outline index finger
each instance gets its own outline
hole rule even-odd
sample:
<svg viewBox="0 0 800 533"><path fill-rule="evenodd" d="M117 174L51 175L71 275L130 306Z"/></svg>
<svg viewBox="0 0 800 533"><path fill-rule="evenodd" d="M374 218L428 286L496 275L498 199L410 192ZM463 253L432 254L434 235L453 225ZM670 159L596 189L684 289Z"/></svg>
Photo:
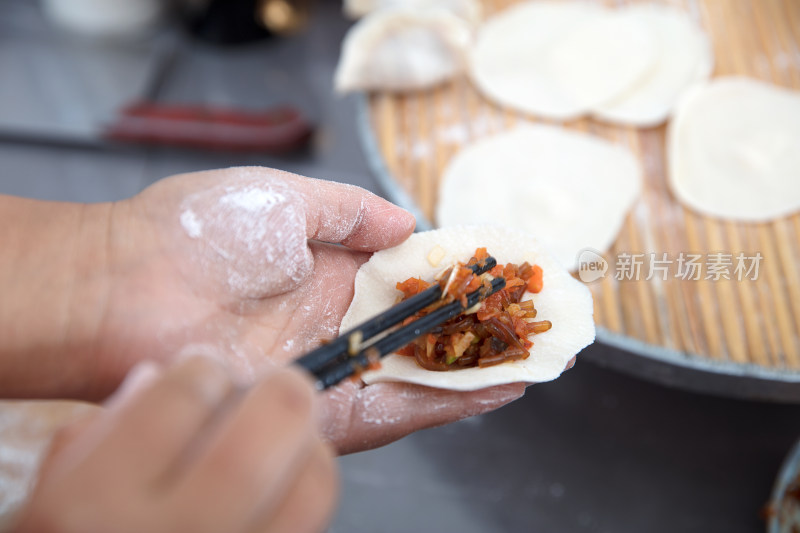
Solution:
<svg viewBox="0 0 800 533"><path fill-rule="evenodd" d="M293 175L295 188L303 196L306 206L306 230L307 238L331 243L338 243L353 249L363 251L375 251L401 244L413 231L417 222L411 213L360 187L310 178L299 179Z"/></svg>

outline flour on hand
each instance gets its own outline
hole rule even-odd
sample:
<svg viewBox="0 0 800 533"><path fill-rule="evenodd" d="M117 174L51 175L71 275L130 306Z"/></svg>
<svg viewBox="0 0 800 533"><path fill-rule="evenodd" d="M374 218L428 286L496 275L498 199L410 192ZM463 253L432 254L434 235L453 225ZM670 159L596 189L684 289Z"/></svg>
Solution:
<svg viewBox="0 0 800 533"><path fill-rule="evenodd" d="M226 279L229 290L236 296L246 298L262 298L290 290L303 281L312 271L313 257L307 245L305 204L302 197L279 179L249 176L250 171L242 168L241 179L204 190L186 198L181 207L180 223L189 237L201 240L205 246L200 260L204 267L215 272L217 279Z"/></svg>

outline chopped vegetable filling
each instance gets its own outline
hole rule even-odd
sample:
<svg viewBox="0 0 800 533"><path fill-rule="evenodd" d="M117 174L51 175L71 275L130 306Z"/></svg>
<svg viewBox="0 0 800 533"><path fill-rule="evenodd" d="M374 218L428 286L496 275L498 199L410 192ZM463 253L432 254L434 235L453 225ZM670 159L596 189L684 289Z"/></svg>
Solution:
<svg viewBox="0 0 800 533"><path fill-rule="evenodd" d="M470 367L484 367L529 357L533 342L527 337L550 330L552 326L550 320L534 321L537 313L532 300L520 301L526 292L539 293L543 287L543 273L539 265L521 264L499 264L483 275L477 276L467 267L478 263L490 257L485 248L478 248L467 264L460 263L443 272L437 280L442 289L443 296L441 300L407 319L404 323L408 323L429 313L444 304L458 300L466 307L468 293L490 283L493 278L501 277L506 280L505 288L490 296L476 308L467 310L401 349L397 353L413 357L420 366L429 370L441 371ZM396 287L402 294L401 300L406 300L433 285L418 278L410 278L402 282L397 283Z"/></svg>

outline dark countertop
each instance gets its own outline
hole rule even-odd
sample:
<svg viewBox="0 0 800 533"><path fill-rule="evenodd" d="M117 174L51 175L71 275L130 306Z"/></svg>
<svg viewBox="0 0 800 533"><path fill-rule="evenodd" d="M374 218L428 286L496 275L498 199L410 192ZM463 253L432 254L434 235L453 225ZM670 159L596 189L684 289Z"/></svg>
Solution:
<svg viewBox="0 0 800 533"><path fill-rule="evenodd" d="M381 449L341 458L342 493L338 516L330 529L336 533L425 531L470 533L503 531L578 532L759 532L765 530L759 515L783 457L800 434L800 407L718 398L658 386L607 370L579 359L576 367L554 382L529 387L526 397L496 412L437 429L424 431ZM259 106L284 95L310 112L322 130L311 151L288 159L141 147L98 149L0 141L0 193L71 201L102 201L129 197L163 176L192 170L248 164L269 165L313 176L351 183L381 193L369 172L356 135L353 99L334 97L330 86L340 41L348 23L340 16L338 3L318 3L311 29L299 37L224 50L196 44L186 45L158 97L167 101L187 101ZM4 15L26 15L25 0L0 0ZM603 360L605 347L590 347L592 359Z"/></svg>
<svg viewBox="0 0 800 533"><path fill-rule="evenodd" d="M521 531L562 532L764 532L760 509L767 500L777 469L797 436L798 407L711 397L650 384L579 360L575 367L556 381L529 387L524 398L498 411L438 429L421 432L386 448L342 459L345 496L334 531L439 531L468 532ZM602 358L604 347L592 346L592 356Z"/></svg>

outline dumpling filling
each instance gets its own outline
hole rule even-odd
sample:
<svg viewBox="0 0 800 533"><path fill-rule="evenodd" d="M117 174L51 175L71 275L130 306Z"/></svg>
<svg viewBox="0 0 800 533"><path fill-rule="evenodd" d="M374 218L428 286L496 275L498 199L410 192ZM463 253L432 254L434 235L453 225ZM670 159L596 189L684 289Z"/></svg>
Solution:
<svg viewBox="0 0 800 533"><path fill-rule="evenodd" d="M442 289L443 299L405 320L405 325L454 300L466 301L466 295L499 276L506 280L505 288L488 297L478 305L465 311L401 349L396 353L413 357L419 366L428 370L442 371L473 367L485 367L528 358L533 342L529 337L549 330L553 326L549 320L534 321L538 314L532 299L521 300L526 293L539 293L543 287L543 270L538 266L525 262L519 265L513 263L499 264L483 275L477 276L467 267L478 263L489 257L486 248L478 248L467 264L459 263L443 272L435 281ZM413 277L395 285L402 294L398 301L405 300L429 288L433 284Z"/></svg>

